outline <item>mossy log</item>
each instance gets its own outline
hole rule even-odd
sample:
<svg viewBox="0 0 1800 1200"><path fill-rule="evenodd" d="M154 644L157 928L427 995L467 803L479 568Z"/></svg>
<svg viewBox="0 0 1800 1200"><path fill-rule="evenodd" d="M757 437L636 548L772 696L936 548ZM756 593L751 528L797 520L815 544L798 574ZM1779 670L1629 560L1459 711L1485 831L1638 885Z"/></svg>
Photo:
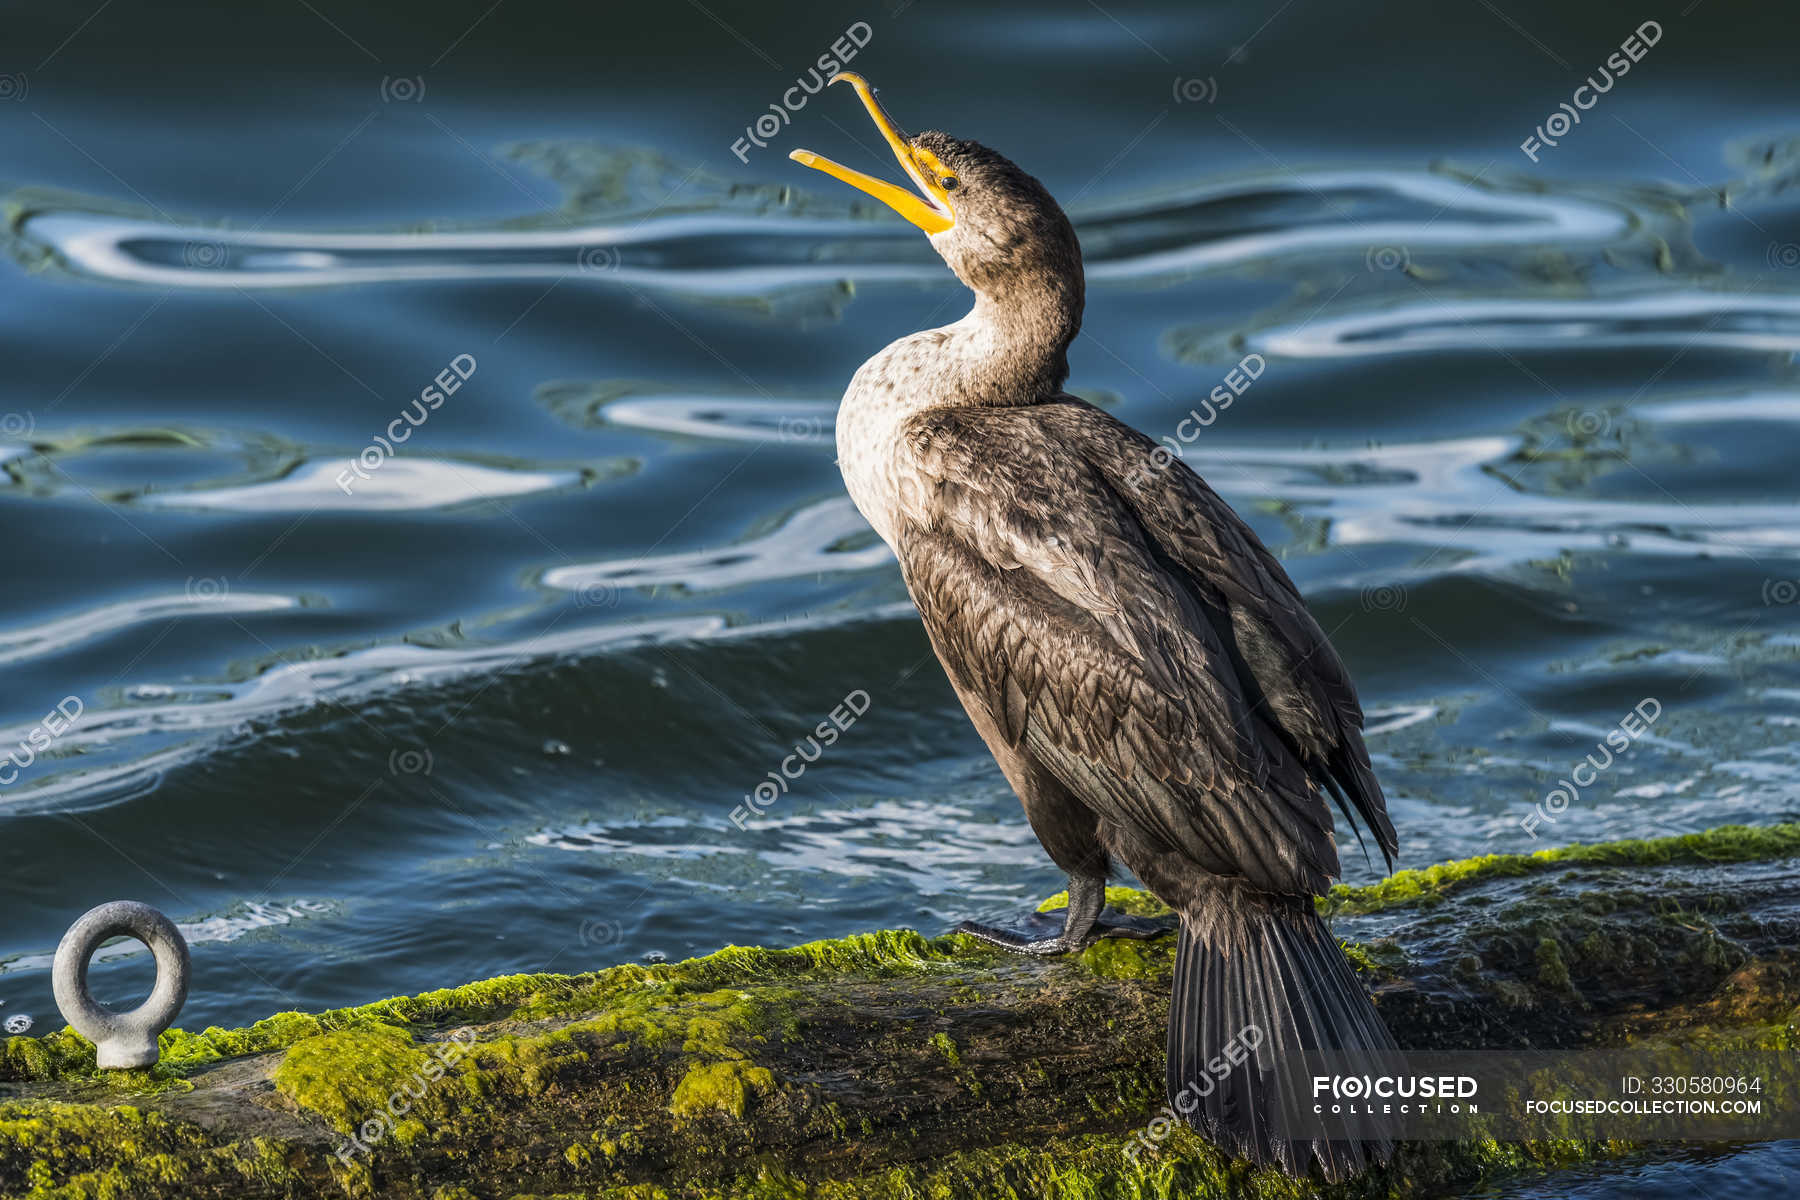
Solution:
<svg viewBox="0 0 1800 1200"><path fill-rule="evenodd" d="M149 1071L96 1073L92 1047L70 1031L5 1041L0 1058L0 1196L159 1198L371 1196L460 1200L532 1196L901 1198L1427 1195L1455 1183L1639 1152L1625 1143L1410 1142L1389 1165L1331 1188L1230 1162L1184 1129L1139 1155L1134 1136L1161 1106L1162 1052L1172 941L1104 941L1078 956L1042 962L1001 954L969 938L888 931L776 950L732 948L677 964L618 966L588 974L514 976L317 1015L280 1014L243 1029L164 1033L161 1064ZM1791 1047L1800 1013L1800 824L1467 860L1336 893L1322 904L1402 1044L1417 1049L1609 1046L1657 1035L1725 1031ZM1148 895L1115 888L1112 902L1143 913L1161 909Z"/></svg>

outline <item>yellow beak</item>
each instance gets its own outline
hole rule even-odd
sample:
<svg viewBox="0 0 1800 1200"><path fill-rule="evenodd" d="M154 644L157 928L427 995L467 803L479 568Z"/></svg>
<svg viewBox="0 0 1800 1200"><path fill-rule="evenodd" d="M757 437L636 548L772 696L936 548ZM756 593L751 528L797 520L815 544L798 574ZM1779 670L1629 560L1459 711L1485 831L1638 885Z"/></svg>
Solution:
<svg viewBox="0 0 1800 1200"><path fill-rule="evenodd" d="M955 216L948 199L948 192L939 181L947 176L943 166L927 151L915 149L881 106L872 87L860 75L848 71L838 73L830 82L848 81L854 86L869 114L899 162L922 195L916 195L903 188L852 169L807 150L793 150L788 157L802 165L818 169L880 200L927 234L941 233L955 226Z"/></svg>

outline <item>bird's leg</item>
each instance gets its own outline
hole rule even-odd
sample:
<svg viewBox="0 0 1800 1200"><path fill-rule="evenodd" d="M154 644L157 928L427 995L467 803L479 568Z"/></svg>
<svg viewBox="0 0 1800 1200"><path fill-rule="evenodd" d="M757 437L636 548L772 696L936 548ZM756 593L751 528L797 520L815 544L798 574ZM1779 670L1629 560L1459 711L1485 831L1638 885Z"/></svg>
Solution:
<svg viewBox="0 0 1800 1200"><path fill-rule="evenodd" d="M1068 889L1069 905L1063 912L1032 912L1003 923L992 924L964 921L955 930L1015 952L1038 955L1052 955L1081 950L1104 937L1153 938L1175 927L1172 922L1147 919L1105 908L1105 882L1103 876L1070 876Z"/></svg>

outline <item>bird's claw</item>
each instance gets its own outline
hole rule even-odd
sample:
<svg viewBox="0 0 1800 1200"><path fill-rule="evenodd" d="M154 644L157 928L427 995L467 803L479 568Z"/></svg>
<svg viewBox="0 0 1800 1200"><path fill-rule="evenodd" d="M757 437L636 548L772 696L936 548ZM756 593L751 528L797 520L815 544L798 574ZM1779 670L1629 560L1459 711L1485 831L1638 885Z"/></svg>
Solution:
<svg viewBox="0 0 1800 1200"><path fill-rule="evenodd" d="M996 946L1015 952L1042 955L1063 953L1076 948L1063 939L1064 923L1061 912L1054 915L1032 912L1010 920L1003 924L990 924L966 920L955 927L955 932L964 933Z"/></svg>
<svg viewBox="0 0 1800 1200"><path fill-rule="evenodd" d="M1173 920L1158 921L1107 908L1082 937L1069 937L1065 928L1066 910L1029 913L999 925L964 920L953 932L964 933L1009 951L1037 956L1048 956L1080 951L1104 938L1150 939L1170 931L1175 927Z"/></svg>
<svg viewBox="0 0 1800 1200"><path fill-rule="evenodd" d="M1066 953L1080 948L1061 935L1048 938L1032 938L1006 928L969 921L965 921L956 926L954 932L966 934L988 943L1016 953L1044 956Z"/></svg>

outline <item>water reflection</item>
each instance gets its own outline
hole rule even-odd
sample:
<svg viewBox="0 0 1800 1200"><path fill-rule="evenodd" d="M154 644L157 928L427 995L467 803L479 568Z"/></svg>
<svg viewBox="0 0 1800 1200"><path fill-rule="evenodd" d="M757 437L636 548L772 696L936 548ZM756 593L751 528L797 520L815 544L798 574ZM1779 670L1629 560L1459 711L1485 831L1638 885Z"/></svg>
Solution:
<svg viewBox="0 0 1800 1200"><path fill-rule="evenodd" d="M48 251L71 270L97 278L163 288L231 289L370 284L413 281L581 278L599 285L662 288L721 298L753 296L789 288L835 286L839 280L940 282L942 265L900 222L774 214L750 217L733 212L655 216L568 228L349 234L241 231L54 208L29 214L17 227L28 251ZM1444 175L1331 171L1201 184L1182 191L1080 213L1077 221L1091 283L1142 282L1319 252L1365 253L1370 246L1439 247L1600 244L1623 237L1632 226L1626 211L1610 204L1532 191L1505 192Z"/></svg>

